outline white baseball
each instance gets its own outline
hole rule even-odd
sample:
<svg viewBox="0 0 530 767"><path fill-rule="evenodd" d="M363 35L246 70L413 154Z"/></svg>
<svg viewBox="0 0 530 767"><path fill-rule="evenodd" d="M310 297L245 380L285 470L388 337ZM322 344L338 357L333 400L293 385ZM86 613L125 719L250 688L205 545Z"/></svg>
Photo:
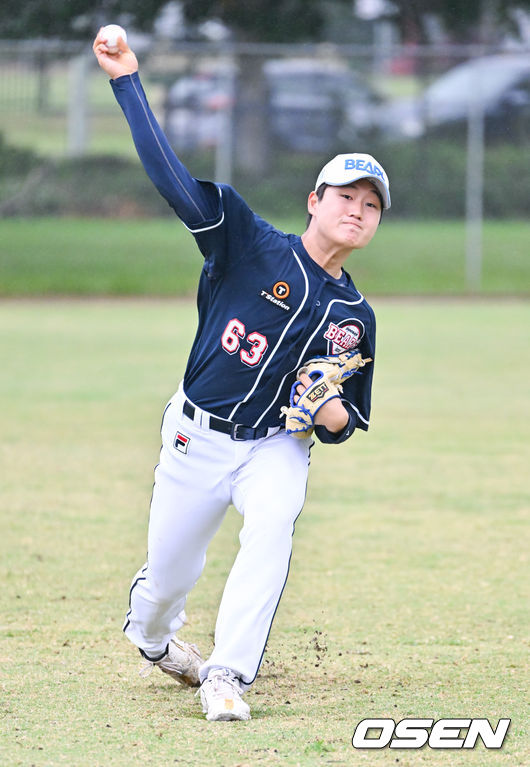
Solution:
<svg viewBox="0 0 530 767"><path fill-rule="evenodd" d="M121 26L115 24L111 24L104 27L101 34L103 41L106 43L109 53L114 54L118 52L118 37L121 37L124 42L127 42L127 35L125 31Z"/></svg>

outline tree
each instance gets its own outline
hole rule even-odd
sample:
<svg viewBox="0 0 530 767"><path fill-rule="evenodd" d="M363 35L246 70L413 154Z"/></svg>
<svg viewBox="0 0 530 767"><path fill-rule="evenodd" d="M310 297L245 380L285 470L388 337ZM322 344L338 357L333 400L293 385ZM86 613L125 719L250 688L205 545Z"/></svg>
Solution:
<svg viewBox="0 0 530 767"><path fill-rule="evenodd" d="M251 42L269 42L320 41L326 38L327 23L331 7L344 18L344 25L354 25L353 0L180 0L187 22L195 23L215 18L223 22L232 32L236 40ZM95 0L92 6L84 0L32 0L28 3L17 0L3 0L0 4L0 38L48 37L67 39L90 39L101 24L115 22L147 32L167 0ZM428 0L391 0L388 5L394 9L393 19L401 29L404 39L420 43L430 43L430 23L435 17L455 41L478 42L495 42L507 29L514 9L530 9L530 0ZM266 123L255 104L263 103L265 83L261 71L261 63L256 56L242 53L239 57L239 69L246 75L240 81L238 127L238 161L247 171L259 176L267 166L265 131Z"/></svg>
<svg viewBox="0 0 530 767"><path fill-rule="evenodd" d="M33 0L25 3L18 0L2 0L0 7L0 38L27 38L34 37L87 38L103 23L120 22L149 32L160 9L166 4L168 0L97 0L91 5L84 0ZM197 22L217 17L233 30L240 39L260 41L321 40L325 27L326 3L320 0L228 0L183 0L182 4L188 22ZM352 0L332 0L337 4L342 5L351 17Z"/></svg>
<svg viewBox="0 0 530 767"><path fill-rule="evenodd" d="M162 6L166 4L167 0L97 0L91 5L84 0L32 0L32 2L20 2L20 0L3 0L0 4L0 38L8 38L23 39L37 37L68 39L90 39L101 25L108 23L121 22L134 25L141 29L149 30Z"/></svg>
<svg viewBox="0 0 530 767"><path fill-rule="evenodd" d="M197 23L208 18L217 18L230 28L236 40L266 42L320 41L326 38L326 21L330 3L341 8L346 20L353 24L352 0L261 0L181 0L187 20ZM239 70L244 73L244 78L239 78L235 128L238 166L248 174L260 177L266 170L269 162L268 151L270 143L267 139L268 122L264 107L267 101L266 86L262 70L263 61L258 56L240 52L238 59Z"/></svg>
<svg viewBox="0 0 530 767"><path fill-rule="evenodd" d="M226 24L241 41L281 42L297 40L319 41L325 37L330 4L344 13L345 24L352 19L353 0L180 0L187 20L193 23L216 17ZM103 23L118 22L146 31L150 30L157 15L168 0L96 0L92 5L83 0L32 0L28 3L17 0L3 0L0 4L0 38L56 37L86 39ZM421 43L429 42L429 18L436 17L455 40L491 42L483 39L489 25L492 34L506 31L512 24L512 14L517 9L530 10L530 0L428 0L391 0L390 5L396 9L393 18L408 39L415 39Z"/></svg>
<svg viewBox="0 0 530 767"><path fill-rule="evenodd" d="M430 42L429 22L434 16L453 41L463 43L494 43L510 29L514 29L513 14L517 9L530 10L530 0L429 0L428 4L422 0L392 0L392 4L396 9L396 13L393 17L401 29L404 39L426 44Z"/></svg>
<svg viewBox="0 0 530 767"><path fill-rule="evenodd" d="M265 42L287 42L295 40L319 41L323 38L326 27L327 2L320 0L181 0L187 19L194 22L210 18L218 18L234 31L237 38L247 40ZM348 19L352 19L352 0L333 0L335 4L343 7Z"/></svg>

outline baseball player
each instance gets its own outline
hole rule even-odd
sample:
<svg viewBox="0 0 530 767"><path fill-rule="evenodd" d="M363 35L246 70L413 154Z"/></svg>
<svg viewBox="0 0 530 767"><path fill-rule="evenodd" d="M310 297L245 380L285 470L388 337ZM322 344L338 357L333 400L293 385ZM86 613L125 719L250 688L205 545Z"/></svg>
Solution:
<svg viewBox="0 0 530 767"><path fill-rule="evenodd" d="M368 430L375 337L374 313L342 266L352 251L367 246L377 230L383 210L391 207L387 173L373 157L363 154L340 154L324 166L308 199L309 224L302 236L283 233L254 213L231 186L194 179L172 151L151 110L140 81L136 56L121 39L118 54L110 54L99 32L92 47L129 124L138 154L150 179L193 236L204 259L198 290L198 325L182 383L165 408L161 427L162 447L151 501L147 561L133 579L124 630L151 667L156 666L183 684L200 687L200 697L207 720L250 720L250 709L243 696L256 679L272 623L288 576L295 522L304 505L312 436L325 443L338 444L350 437L355 429ZM243 517L239 552L228 577L218 612L213 653L204 660L195 646L182 642L175 636L184 623L186 599L203 570L208 545L232 503ZM328 384L313 388L313 377L299 370L308 359L324 355L329 361L350 355L355 350L361 366L330 396L321 397ZM281 410L289 404L310 420L307 426L287 429ZM303 397L311 390L311 402Z"/></svg>

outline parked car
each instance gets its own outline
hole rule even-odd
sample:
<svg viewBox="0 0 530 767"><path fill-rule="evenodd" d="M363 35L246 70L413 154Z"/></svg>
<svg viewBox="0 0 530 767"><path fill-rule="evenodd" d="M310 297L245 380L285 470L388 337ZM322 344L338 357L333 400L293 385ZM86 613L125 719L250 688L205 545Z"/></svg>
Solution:
<svg viewBox="0 0 530 767"><path fill-rule="evenodd" d="M269 116L271 133L283 146L293 151L324 152L331 150L336 143L346 136L351 140L357 139L371 123L370 114L381 101L377 94L355 73L344 63L314 59L269 60L264 66L264 72L269 88Z"/></svg>
<svg viewBox="0 0 530 767"><path fill-rule="evenodd" d="M464 132L471 109L477 107L483 110L486 138L530 139L530 54L516 54L501 54L473 59L454 67L430 84L419 98L397 100L379 108L377 121L381 132L385 137L393 139L414 139L426 134L440 136L453 135Z"/></svg>
<svg viewBox="0 0 530 767"><path fill-rule="evenodd" d="M371 113L382 101L373 90L344 63L313 59L279 59L267 61L263 68L267 97L263 112L268 122L269 134L272 140L291 151L327 152L344 136L351 140L370 128L372 122ZM237 116L238 74L232 67L216 68L210 67L178 79L168 91L165 108L165 131L176 150L215 146L224 137L227 112Z"/></svg>
<svg viewBox="0 0 530 767"><path fill-rule="evenodd" d="M169 88L165 103L165 114L164 129L169 141L177 151L191 150L200 147L215 147L222 133L222 119L234 105L235 71L231 68L222 67L217 69L200 70L192 74L181 77Z"/></svg>

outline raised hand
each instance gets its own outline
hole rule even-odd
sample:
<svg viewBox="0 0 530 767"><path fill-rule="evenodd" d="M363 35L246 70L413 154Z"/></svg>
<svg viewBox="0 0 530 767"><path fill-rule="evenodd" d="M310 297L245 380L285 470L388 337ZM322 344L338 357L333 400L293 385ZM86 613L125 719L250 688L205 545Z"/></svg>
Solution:
<svg viewBox="0 0 530 767"><path fill-rule="evenodd" d="M102 35L103 26L99 31L93 43L93 50L96 57L101 68L108 74L110 78L115 79L121 76L131 74L138 70L138 62L136 56L122 37L118 37L118 51L115 53L110 53Z"/></svg>

